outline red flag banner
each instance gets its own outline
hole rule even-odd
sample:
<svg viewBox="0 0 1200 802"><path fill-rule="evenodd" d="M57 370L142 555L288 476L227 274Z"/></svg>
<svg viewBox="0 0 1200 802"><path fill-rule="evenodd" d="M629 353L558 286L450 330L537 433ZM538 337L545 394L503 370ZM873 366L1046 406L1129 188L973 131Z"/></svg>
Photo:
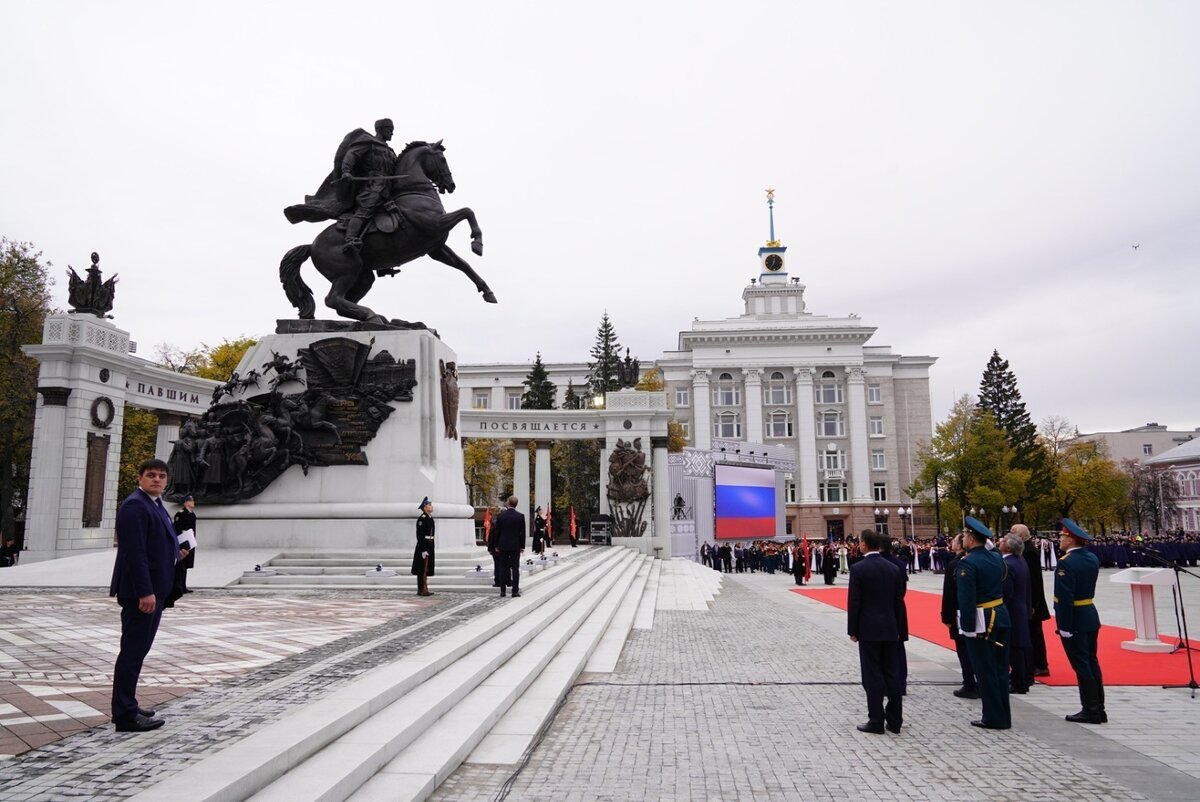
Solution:
<svg viewBox="0 0 1200 802"><path fill-rule="evenodd" d="M487 508L484 513L483 522L484 537L485 543L490 542L490 532L492 525L492 513L490 508Z"/></svg>

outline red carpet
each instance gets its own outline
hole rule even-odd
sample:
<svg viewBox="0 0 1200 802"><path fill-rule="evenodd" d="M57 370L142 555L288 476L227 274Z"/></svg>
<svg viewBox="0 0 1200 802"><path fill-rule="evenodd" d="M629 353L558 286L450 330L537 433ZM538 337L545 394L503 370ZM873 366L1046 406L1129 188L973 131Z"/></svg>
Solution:
<svg viewBox="0 0 1200 802"><path fill-rule="evenodd" d="M1120 643L1135 638L1132 630L1106 625L1101 629L1098 647L1098 654L1106 686L1135 685L1155 686L1187 683L1189 679L1186 653L1182 651L1172 654L1147 654L1132 652L1121 648ZM954 644L940 618L941 594L909 590L905 597L908 612L910 635L953 650ZM1054 617L1044 623L1051 675L1037 680L1048 685L1075 685L1075 678L1061 646L1061 639L1055 634ZM845 610L847 606L848 590L845 586L824 587L816 588L791 588L793 592ZM1200 673L1200 654L1192 654L1196 669ZM1163 636L1162 640L1173 645L1178 639Z"/></svg>

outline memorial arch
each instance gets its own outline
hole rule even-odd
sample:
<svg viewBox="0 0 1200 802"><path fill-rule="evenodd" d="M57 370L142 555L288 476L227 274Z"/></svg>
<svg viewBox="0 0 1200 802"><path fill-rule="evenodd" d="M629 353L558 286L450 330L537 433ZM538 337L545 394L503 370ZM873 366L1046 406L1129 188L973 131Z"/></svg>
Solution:
<svg viewBox="0 0 1200 802"><path fill-rule="evenodd" d="M22 351L40 362L24 545L30 560L53 559L113 545L121 446L127 404L154 411L159 416L155 455L166 460L184 417L200 415L207 409L215 382L162 369L130 353L130 335L101 317L85 313L67 313L46 318L41 344L23 346Z"/></svg>
<svg viewBox="0 0 1200 802"><path fill-rule="evenodd" d="M475 438L513 440L515 447L513 477L514 495L527 499L532 488L534 506L549 507L552 497L550 447L555 440L602 440L603 444L600 455L601 486L600 512L610 512L606 490L609 457L621 441L630 442L636 439L649 444L650 494L645 513L649 519L646 537L614 538L613 542L636 548L644 553L665 558L671 557L670 512L672 498L668 473L668 423L671 418L664 393L623 390L607 394L605 408L574 410L465 409L460 411L459 434L465 439ZM529 442L536 443L532 475L527 449Z"/></svg>

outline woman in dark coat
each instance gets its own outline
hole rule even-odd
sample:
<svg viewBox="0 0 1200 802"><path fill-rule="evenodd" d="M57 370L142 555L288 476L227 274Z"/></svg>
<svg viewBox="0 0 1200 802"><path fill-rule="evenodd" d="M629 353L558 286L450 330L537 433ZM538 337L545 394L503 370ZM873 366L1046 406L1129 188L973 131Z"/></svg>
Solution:
<svg viewBox="0 0 1200 802"><path fill-rule="evenodd" d="M412 565L411 573L418 577L418 588L417 595L424 596L434 595L428 590L427 578L435 573L435 555L434 540L435 524L432 516L433 510L433 505L426 496L420 506L421 513L416 520L416 541Z"/></svg>

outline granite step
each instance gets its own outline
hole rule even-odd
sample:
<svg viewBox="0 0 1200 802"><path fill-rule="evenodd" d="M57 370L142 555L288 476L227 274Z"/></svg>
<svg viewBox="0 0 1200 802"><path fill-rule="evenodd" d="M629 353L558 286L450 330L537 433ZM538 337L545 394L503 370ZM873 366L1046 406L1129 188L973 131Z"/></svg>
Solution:
<svg viewBox="0 0 1200 802"><path fill-rule="evenodd" d="M521 598L496 608L401 659L374 670L248 735L221 751L200 760L133 797L144 802L186 799L202 802L232 802L249 798L365 723L380 720L377 714L406 697L412 712L418 713L408 734L415 737L477 685L479 677L508 658L534 637L537 625L557 617L594 584L622 557L617 549L585 561L569 561L558 571L548 572L546 580L522 593ZM302 793L293 799L317 799L313 794Z"/></svg>
<svg viewBox="0 0 1200 802"><path fill-rule="evenodd" d="M603 673L612 673L615 669L625 643L632 629L635 616L640 605L653 564L653 560L647 559L641 563L630 589L622 600L612 620L592 654L584 670L588 672Z"/></svg>

